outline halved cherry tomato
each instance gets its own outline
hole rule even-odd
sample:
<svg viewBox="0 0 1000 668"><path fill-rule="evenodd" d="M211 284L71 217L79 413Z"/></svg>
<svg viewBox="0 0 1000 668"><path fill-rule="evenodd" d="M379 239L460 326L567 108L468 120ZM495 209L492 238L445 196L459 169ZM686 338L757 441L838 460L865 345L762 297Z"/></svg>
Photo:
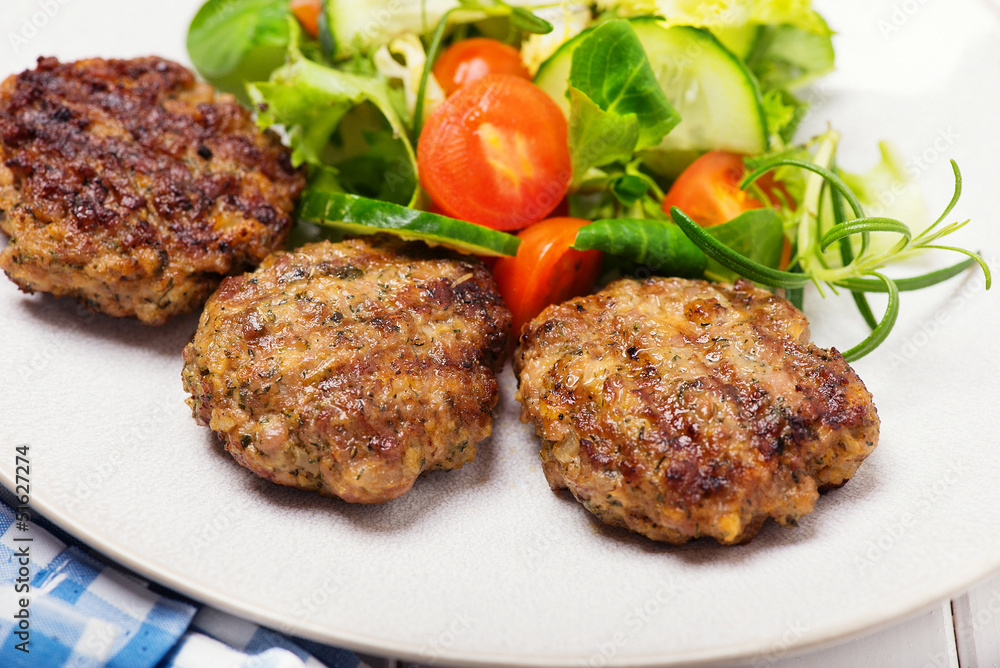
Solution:
<svg viewBox="0 0 1000 668"><path fill-rule="evenodd" d="M485 38L472 38L459 41L448 48L437 60L433 68L434 77L443 89L446 95L450 96L461 88L490 74L512 74L530 81L531 77L521 58L520 52L513 47L493 39Z"/></svg>
<svg viewBox="0 0 1000 668"><path fill-rule="evenodd" d="M421 133L418 148L418 165L421 182L430 197L446 215L500 230L518 230L545 219L564 198L568 190L572 169L568 144L567 122L558 106L540 88L517 76L500 74L487 76L461 89L441 105L428 119Z"/></svg>
<svg viewBox="0 0 1000 668"><path fill-rule="evenodd" d="M520 335L522 328L548 306L587 293L593 288L600 271L603 256L600 251L578 251L571 249L580 228L590 221L574 218L550 218L520 232L521 244L515 257L500 257L493 269L499 292L513 314L513 331L515 338Z"/></svg>
<svg viewBox="0 0 1000 668"><path fill-rule="evenodd" d="M305 32L309 35L314 38L318 37L319 27L318 29L319 16L322 10L322 5L321 0L291 0L289 8L291 12L299 22Z"/></svg>
<svg viewBox="0 0 1000 668"><path fill-rule="evenodd" d="M681 173L668 192L663 202L663 210L669 214L671 208L676 206L702 227L708 227L724 223L749 210L761 208L765 205L738 186L746 173L742 155L721 151L712 151L701 156Z"/></svg>
<svg viewBox="0 0 1000 668"><path fill-rule="evenodd" d="M663 202L663 211L669 214L671 208L676 206L702 227L709 227L725 223L746 211L765 207L761 201L739 187L745 175L745 168L742 155L723 151L712 151L701 156L681 173L668 192ZM774 181L769 174L756 181L772 206L777 206L782 202L776 191L781 191L790 202L784 186ZM785 267L790 259L791 245L786 238L780 266Z"/></svg>

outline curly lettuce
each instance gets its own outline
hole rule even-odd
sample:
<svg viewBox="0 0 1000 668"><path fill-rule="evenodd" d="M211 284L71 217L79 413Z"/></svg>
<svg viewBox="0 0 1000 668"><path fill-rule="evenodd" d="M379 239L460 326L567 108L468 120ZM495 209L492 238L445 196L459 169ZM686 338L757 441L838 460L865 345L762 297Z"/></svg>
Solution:
<svg viewBox="0 0 1000 668"><path fill-rule="evenodd" d="M297 30L293 24L293 38L289 46L288 62L273 73L269 81L248 84L247 91L258 112L257 122L263 129L279 125L285 132L292 151L292 164L331 168L341 174L340 186L355 194L374 197L401 204L411 203L417 197L416 156L409 135L404 104L385 76L348 72L308 59L298 47Z"/></svg>
<svg viewBox="0 0 1000 668"><path fill-rule="evenodd" d="M598 5L605 9L614 9L622 16L635 16L656 15L663 17L668 25L683 25L714 29L737 28L748 24L769 25L787 24L804 31L819 34L828 31L826 23L811 7L811 0L599 0Z"/></svg>

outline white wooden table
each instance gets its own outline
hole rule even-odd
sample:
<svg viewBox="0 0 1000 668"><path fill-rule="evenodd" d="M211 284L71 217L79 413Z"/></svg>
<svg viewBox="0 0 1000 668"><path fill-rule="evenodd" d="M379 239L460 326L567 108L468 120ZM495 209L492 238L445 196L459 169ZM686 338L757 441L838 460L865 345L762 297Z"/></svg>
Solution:
<svg viewBox="0 0 1000 668"><path fill-rule="evenodd" d="M1000 574L976 587L965 595L943 603L900 624L825 649L766 660L756 659L752 663L736 664L738 668L1000 668ZM431 668L391 659L363 657L370 668Z"/></svg>

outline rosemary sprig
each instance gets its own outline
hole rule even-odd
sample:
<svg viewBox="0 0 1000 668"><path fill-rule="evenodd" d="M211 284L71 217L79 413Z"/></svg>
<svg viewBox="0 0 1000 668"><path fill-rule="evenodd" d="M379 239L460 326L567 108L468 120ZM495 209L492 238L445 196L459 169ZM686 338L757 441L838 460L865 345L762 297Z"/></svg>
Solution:
<svg viewBox="0 0 1000 668"><path fill-rule="evenodd" d="M969 259L949 267L934 271L915 277L893 280L900 292L917 291L943 282L964 272L976 264L976 260ZM839 281L838 284L850 290L866 293L883 293L888 292L880 281L864 278L849 278Z"/></svg>
<svg viewBox="0 0 1000 668"><path fill-rule="evenodd" d="M961 173L956 163L952 161L956 190L943 214L930 227L915 236L904 222L892 218L866 216L860 200L837 173L833 163L838 136L832 131L820 138L814 162L779 156L764 161L744 181L741 187L746 188L767 172L782 166L798 167L810 173L801 205L795 271L779 271L757 263L729 248L707 233L682 211L674 207L670 215L684 233L707 255L729 269L757 283L790 291L792 297L801 300L800 288L812 281L823 294L823 284L835 292L838 287L850 290L861 313L873 331L867 338L844 354L845 360L855 361L875 350L888 336L897 321L899 310L899 293L929 287L959 274L975 264L983 270L987 291L992 286L991 271L985 260L976 252L937 243L942 238L962 228L968 221L941 226L960 199L962 187ZM921 251L930 249L952 251L968 256L968 260L947 268L904 279L891 279L879 271L887 265ZM872 252L868 245L868 235L873 232L889 232L899 235L899 242L883 252ZM824 233L821 228L820 203L825 188L829 188L834 215L834 226ZM864 293L888 294L888 302L884 316L876 322ZM823 254L834 244L840 244L842 266L830 267ZM861 237L860 250L855 256L851 242L853 237ZM844 200L849 205L855 217L845 221Z"/></svg>
<svg viewBox="0 0 1000 668"><path fill-rule="evenodd" d="M770 268L746 257L717 240L677 207L672 207L670 213L674 221L689 238L709 257L717 261L727 268L755 282L778 288L800 288L811 282L812 278L805 273L794 273Z"/></svg>
<svg viewBox="0 0 1000 668"><path fill-rule="evenodd" d="M869 328L873 330L879 326L864 291L851 290L852 297L858 309ZM842 196L839 191L831 190L831 205L835 225L842 225L847 219ZM844 266L850 265L853 261L855 256L850 238L844 238L840 240L841 261ZM868 234L862 234L862 250L868 246Z"/></svg>
<svg viewBox="0 0 1000 668"><path fill-rule="evenodd" d="M870 335L863 341L843 354L845 359L850 362L855 361L862 358L877 348L888 336L897 321L899 310L899 291L895 282L882 274L873 271L872 275L884 285L889 297L886 311L882 319L873 329Z"/></svg>

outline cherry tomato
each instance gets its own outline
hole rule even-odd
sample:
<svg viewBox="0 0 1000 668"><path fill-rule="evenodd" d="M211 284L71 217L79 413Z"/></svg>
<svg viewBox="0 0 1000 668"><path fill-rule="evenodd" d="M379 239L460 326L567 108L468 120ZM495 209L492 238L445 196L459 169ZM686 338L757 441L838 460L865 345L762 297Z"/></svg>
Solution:
<svg viewBox="0 0 1000 668"><path fill-rule="evenodd" d="M472 38L456 42L437 59L433 68L434 77L443 89L446 95L450 96L464 86L480 79L489 74L512 74L530 81L531 75L523 63L519 51L513 47L493 39L485 38Z"/></svg>
<svg viewBox="0 0 1000 668"><path fill-rule="evenodd" d="M742 155L723 151L712 151L701 156L680 175L669 190L663 202L663 211L669 214L671 208L676 206L702 227L709 227L725 223L746 211L765 207L761 201L739 187L745 175L745 169ZM776 183L770 175L766 175L756 182L767 197L771 206L779 206L782 200L777 194L781 192L794 208L786 190L782 184ZM786 267L791 255L791 245L786 238L782 253L781 266Z"/></svg>
<svg viewBox="0 0 1000 668"><path fill-rule="evenodd" d="M538 87L518 76L497 74L487 76L465 87L444 102L428 119L421 133L418 148L418 167L422 185L435 203L446 215L500 230L519 230L546 218L564 198L568 190L572 170L568 142L567 122L558 106Z"/></svg>
<svg viewBox="0 0 1000 668"><path fill-rule="evenodd" d="M590 223L585 220L573 218L550 218L520 232L521 244L515 257L500 257L493 269L499 292L513 314L513 333L518 337L524 326L551 304L558 303L589 292L593 287L599 274L603 257L601 251L578 251L571 249L580 228Z"/></svg>
<svg viewBox="0 0 1000 668"><path fill-rule="evenodd" d="M318 25L320 12L322 11L322 5L321 0L291 0L289 8L291 12L299 22L305 32L313 38L317 38L319 30Z"/></svg>
<svg viewBox="0 0 1000 668"><path fill-rule="evenodd" d="M663 202L663 210L669 214L671 208L676 206L702 227L709 227L727 222L746 211L764 207L761 202L738 187L745 173L742 155L721 151L712 151L701 156L680 175L669 190Z"/></svg>

